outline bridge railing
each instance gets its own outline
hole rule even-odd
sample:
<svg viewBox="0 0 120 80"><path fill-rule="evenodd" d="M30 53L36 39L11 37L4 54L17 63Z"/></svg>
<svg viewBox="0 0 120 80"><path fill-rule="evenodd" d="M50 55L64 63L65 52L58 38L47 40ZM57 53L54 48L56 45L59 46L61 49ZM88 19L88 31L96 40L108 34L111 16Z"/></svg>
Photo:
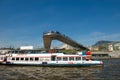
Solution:
<svg viewBox="0 0 120 80"><path fill-rule="evenodd" d="M79 43L70 38L64 34L61 33L57 31L47 31L49 32L44 32L43 35L51 35L51 34L55 35L59 35L66 38L67 39L79 45L81 45ZM81 46L83 46L82 44Z"/></svg>

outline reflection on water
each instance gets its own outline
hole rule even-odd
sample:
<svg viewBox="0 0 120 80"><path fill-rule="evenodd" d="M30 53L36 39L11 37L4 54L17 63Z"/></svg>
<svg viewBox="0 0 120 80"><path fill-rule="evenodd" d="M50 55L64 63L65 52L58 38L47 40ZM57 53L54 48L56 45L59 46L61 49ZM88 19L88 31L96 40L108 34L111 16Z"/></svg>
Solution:
<svg viewBox="0 0 120 80"><path fill-rule="evenodd" d="M26 79L31 80L92 80L99 79L104 80L102 79L107 80L116 80L120 79L119 77L120 75L120 67L119 69L120 65L120 59L116 59L112 60L104 60L104 64L105 63L103 67L42 67L30 66L32 67L26 66L6 66L0 65L0 80L28 80Z"/></svg>

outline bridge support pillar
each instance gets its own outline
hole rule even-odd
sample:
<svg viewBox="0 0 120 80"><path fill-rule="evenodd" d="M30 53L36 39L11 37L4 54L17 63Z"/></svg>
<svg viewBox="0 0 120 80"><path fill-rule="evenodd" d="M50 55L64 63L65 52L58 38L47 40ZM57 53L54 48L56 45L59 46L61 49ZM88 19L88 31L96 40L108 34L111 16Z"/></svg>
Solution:
<svg viewBox="0 0 120 80"><path fill-rule="evenodd" d="M51 44L52 40L49 36L44 36L43 40L44 42L44 48L46 49L50 49Z"/></svg>

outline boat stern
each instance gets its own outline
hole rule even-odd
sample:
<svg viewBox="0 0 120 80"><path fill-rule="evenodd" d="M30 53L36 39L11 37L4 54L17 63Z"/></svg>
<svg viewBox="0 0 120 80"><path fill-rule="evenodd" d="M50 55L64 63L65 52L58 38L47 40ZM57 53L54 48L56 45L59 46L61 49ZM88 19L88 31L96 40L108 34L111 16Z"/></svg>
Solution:
<svg viewBox="0 0 120 80"><path fill-rule="evenodd" d="M94 61L93 65L94 64L97 65L101 65L102 66L103 65L103 61Z"/></svg>

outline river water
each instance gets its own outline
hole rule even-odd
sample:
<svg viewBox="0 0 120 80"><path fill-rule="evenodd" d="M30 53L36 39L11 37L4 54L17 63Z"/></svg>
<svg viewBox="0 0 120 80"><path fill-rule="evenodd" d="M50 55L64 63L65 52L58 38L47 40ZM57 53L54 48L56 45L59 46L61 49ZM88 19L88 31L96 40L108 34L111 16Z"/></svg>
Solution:
<svg viewBox="0 0 120 80"><path fill-rule="evenodd" d="M30 66L16 66L0 65L0 80L120 80L120 59L109 59L107 60L103 60L104 64L104 66L98 67L46 67Z"/></svg>

